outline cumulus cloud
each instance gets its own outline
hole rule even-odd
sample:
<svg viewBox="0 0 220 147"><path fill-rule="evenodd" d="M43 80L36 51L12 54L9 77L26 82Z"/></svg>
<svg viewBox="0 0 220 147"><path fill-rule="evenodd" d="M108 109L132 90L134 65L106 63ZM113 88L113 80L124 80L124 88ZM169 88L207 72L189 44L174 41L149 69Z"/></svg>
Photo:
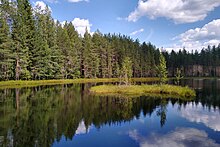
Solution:
<svg viewBox="0 0 220 147"><path fill-rule="evenodd" d="M51 13L52 11L52 9L42 1L37 1L35 2L34 3L34 10L39 13L45 13L48 8Z"/></svg>
<svg viewBox="0 0 220 147"><path fill-rule="evenodd" d="M150 18L150 19L154 19L160 17L164 17L168 19L172 20L176 23L190 23L202 20L206 17L209 12L213 11L216 7L220 6L220 1L218 0L146 0L139 0L137 8L132 12L130 14L127 18L128 21L133 21L133 22L137 21L140 17L146 16Z"/></svg>
<svg viewBox="0 0 220 147"><path fill-rule="evenodd" d="M91 32L91 28L92 24L90 23L88 19L74 18L74 21L73 19L72 23L79 34L82 36L85 34L87 28L87 31L91 34L93 34L93 32ZM65 21L60 24L64 25L66 21Z"/></svg>
<svg viewBox="0 0 220 147"><path fill-rule="evenodd" d="M210 146L214 147L218 147L220 144L217 144L214 140L210 139L209 140L208 134L204 131L192 128L176 128L174 131L166 134L160 135L162 134L156 134L154 133L149 136L145 137L138 133L138 131L136 130L129 131L128 135L134 140L138 142L140 147L162 147L160 146L167 147L176 147L174 146L183 147L192 147L196 146L203 147L210 147Z"/></svg>
<svg viewBox="0 0 220 147"><path fill-rule="evenodd" d="M220 19L216 19L218 20L214 20L205 25L201 28L199 28L191 29L187 31L184 33L183 33L176 37L179 38L184 42L199 40L203 41L204 39L204 41L209 40L215 40L216 38L220 39Z"/></svg>
<svg viewBox="0 0 220 147"><path fill-rule="evenodd" d="M193 50L197 49L198 50L207 47L208 45L212 46L215 45L217 46L220 42L220 19L217 19L212 21L200 28L191 29L171 39L178 42L171 47L175 49L179 49L184 47L188 50Z"/></svg>
<svg viewBox="0 0 220 147"><path fill-rule="evenodd" d="M135 31L129 34L132 36L136 35L142 32L144 32L144 29L142 28L140 29Z"/></svg>
<svg viewBox="0 0 220 147"><path fill-rule="evenodd" d="M68 0L69 2L74 3L81 2L86 1L84 2L89 2L89 0Z"/></svg>
<svg viewBox="0 0 220 147"><path fill-rule="evenodd" d="M72 21L72 25L73 24L75 28L78 32L80 35L84 35L86 30L87 27L88 32L91 33L91 28L92 24L90 23L88 19L84 19L76 18Z"/></svg>
<svg viewBox="0 0 220 147"><path fill-rule="evenodd" d="M201 123L202 123L208 127L216 131L220 131L220 123L219 111L215 111L212 109L210 110L204 109L202 105L200 104L196 106L195 106L191 103L185 107L184 111L181 111L181 116L192 122Z"/></svg>

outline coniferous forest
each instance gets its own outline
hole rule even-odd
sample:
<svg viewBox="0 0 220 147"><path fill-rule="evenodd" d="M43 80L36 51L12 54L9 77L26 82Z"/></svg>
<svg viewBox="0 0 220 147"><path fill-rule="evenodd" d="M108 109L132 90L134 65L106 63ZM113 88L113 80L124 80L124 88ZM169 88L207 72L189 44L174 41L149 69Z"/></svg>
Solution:
<svg viewBox="0 0 220 147"><path fill-rule="evenodd" d="M85 36L80 36L71 22L63 24L57 21L52 18L50 9L43 10L39 7L32 8L29 0L19 0L15 1L1 0L0 11L0 80L31 80L54 79L92 78L110 78L119 76L123 61L126 57L130 58L132 65L132 77L152 77L157 75L156 67L159 63L160 49L150 43L142 43L127 36L119 34L103 34L98 30L92 35L86 30ZM165 51L163 53L167 62L169 76L174 76L177 68L181 69L185 76L220 76L220 45L216 46L209 46L199 51L189 52L183 49L178 52L173 51L169 53Z"/></svg>

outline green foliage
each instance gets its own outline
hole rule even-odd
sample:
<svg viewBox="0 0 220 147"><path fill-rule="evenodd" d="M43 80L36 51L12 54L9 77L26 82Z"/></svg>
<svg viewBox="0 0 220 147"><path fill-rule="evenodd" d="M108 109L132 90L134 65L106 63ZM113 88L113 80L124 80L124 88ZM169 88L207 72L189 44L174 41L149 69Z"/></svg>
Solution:
<svg viewBox="0 0 220 147"><path fill-rule="evenodd" d="M180 84L180 80L183 79L183 75L182 74L181 69L177 68L176 71L175 80L175 84L178 85Z"/></svg>
<svg viewBox="0 0 220 147"><path fill-rule="evenodd" d="M17 0L17 7L16 14L13 18L13 23L14 21L12 28L13 28L12 33L12 37L14 44L14 50L16 54L16 65L15 69L16 75L16 79L30 79L31 77L30 68L32 65L31 61L33 50L33 41L35 37L34 36L34 31L35 27L33 18L32 9L30 4L28 0Z"/></svg>
<svg viewBox="0 0 220 147"><path fill-rule="evenodd" d="M160 79L160 83L163 84L165 84L167 82L168 78L167 79L168 73L166 65L166 61L164 56L161 52L160 54L159 61L159 65L157 66L158 74Z"/></svg>
<svg viewBox="0 0 220 147"><path fill-rule="evenodd" d="M129 85L131 81L132 73L132 62L129 57L125 57L125 58L122 64L121 73L119 74L121 74L120 78L122 78L123 82L127 85Z"/></svg>
<svg viewBox="0 0 220 147"><path fill-rule="evenodd" d="M14 76L13 69L14 56L12 48L12 41L10 37L9 27L7 23L7 19L5 15L1 12L0 13L0 79L2 80L6 80L13 79Z"/></svg>
<svg viewBox="0 0 220 147"><path fill-rule="evenodd" d="M97 78L110 78L123 77L123 81L128 85L130 76L137 77L155 77L159 70L159 76L162 83L166 83L167 70L175 77L175 69L182 66L185 72L184 75L197 76L202 76L206 75L213 76L219 76L218 67L220 64L220 46L210 46L206 49L202 49L201 53L195 52L189 53L184 49L177 52L172 51L171 53L165 52L162 59L159 49L150 43L142 43L127 36L119 34L103 34L98 30L92 35L87 29L85 35L79 35L72 23L68 23L62 24L52 18L49 7L43 10L38 6L32 8L29 0L19 0L15 1L1 0L0 11L0 80L30 80L53 79ZM203 72L194 70L188 73L194 66L204 68ZM129 57L130 67L123 65L126 57ZM166 68L166 60L167 62L167 69Z"/></svg>

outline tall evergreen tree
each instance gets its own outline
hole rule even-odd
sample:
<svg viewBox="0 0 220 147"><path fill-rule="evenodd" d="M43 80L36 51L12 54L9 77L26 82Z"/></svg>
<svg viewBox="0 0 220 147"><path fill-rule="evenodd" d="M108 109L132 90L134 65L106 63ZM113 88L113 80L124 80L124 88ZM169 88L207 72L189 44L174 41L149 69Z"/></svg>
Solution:
<svg viewBox="0 0 220 147"><path fill-rule="evenodd" d="M160 54L159 61L160 64L157 66L158 74L160 79L160 83L163 84L165 84L166 83L168 79L167 78L168 74L167 70L166 61L164 56L161 52Z"/></svg>
<svg viewBox="0 0 220 147"><path fill-rule="evenodd" d="M34 79L48 79L52 76L50 72L51 71L50 69L51 67L50 62L51 58L50 57L51 51L47 42L47 32L46 27L47 25L46 16L45 14L40 12L40 8L36 8L35 11L35 17L36 21L35 28L36 28L35 37L33 43L33 51L31 61L32 59L32 64L31 69L32 75Z"/></svg>
<svg viewBox="0 0 220 147"><path fill-rule="evenodd" d="M35 30L34 27L34 22L32 12L32 8L28 0L17 0L17 9L16 14L13 19L13 26L12 31L13 29L12 36L14 44L14 50L16 54L16 66L15 70L16 74L16 79L31 79L30 68L32 65L31 61L33 50L33 42Z"/></svg>
<svg viewBox="0 0 220 147"><path fill-rule="evenodd" d="M12 48L12 42L9 30L9 27L7 23L8 19L7 14L6 14L3 12L5 3L2 3L0 7L0 80L6 80L13 79L14 75L13 74L13 64L14 60Z"/></svg>
<svg viewBox="0 0 220 147"><path fill-rule="evenodd" d="M97 58L97 54L96 50L93 45L92 38L87 29L86 30L86 31L84 35L83 42L83 50L82 54L83 60L83 66L84 74L85 78L91 78L96 76L96 68L98 64Z"/></svg>
<svg viewBox="0 0 220 147"><path fill-rule="evenodd" d="M130 80L132 76L132 62L130 58L128 57L126 57L123 62L122 65L122 72L121 70L122 78L123 80L126 85L130 84L131 81Z"/></svg>
<svg viewBox="0 0 220 147"><path fill-rule="evenodd" d="M65 25L66 30L67 28L67 33L69 37L70 41L70 47L69 56L68 69L70 73L69 72L69 77L72 78L79 78L80 76L80 57L79 59L81 44L81 40L80 40L78 32L76 31L72 23L71 22Z"/></svg>

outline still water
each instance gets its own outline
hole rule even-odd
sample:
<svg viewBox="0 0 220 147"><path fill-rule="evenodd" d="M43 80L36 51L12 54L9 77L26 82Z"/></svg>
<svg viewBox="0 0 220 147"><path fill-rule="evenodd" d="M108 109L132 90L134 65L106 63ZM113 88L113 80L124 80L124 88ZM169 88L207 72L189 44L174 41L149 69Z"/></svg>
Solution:
<svg viewBox="0 0 220 147"><path fill-rule="evenodd" d="M88 90L93 84L77 84L50 86L44 86L28 88L14 89L0 89L0 146L19 147L49 146L60 147L67 146L110 147L122 146L129 147L135 147L139 146L144 147L158 146L169 147L183 146L196 147L220 147L220 80L185 80L180 84L187 85L197 90L197 95L196 99L187 101L176 99L164 99L152 97L125 98L109 97L103 97L91 96Z"/></svg>

